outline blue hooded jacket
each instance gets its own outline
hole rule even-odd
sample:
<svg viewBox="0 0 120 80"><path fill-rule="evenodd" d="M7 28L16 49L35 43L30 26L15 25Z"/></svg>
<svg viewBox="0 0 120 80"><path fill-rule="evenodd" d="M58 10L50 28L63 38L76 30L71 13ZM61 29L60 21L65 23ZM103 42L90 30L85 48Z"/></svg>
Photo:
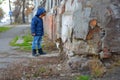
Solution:
<svg viewBox="0 0 120 80"><path fill-rule="evenodd" d="M36 15L32 18L31 27L31 32L32 34L35 33L35 36L43 36L44 34L43 22L42 18L39 18L40 15L46 12L44 8L38 8Z"/></svg>

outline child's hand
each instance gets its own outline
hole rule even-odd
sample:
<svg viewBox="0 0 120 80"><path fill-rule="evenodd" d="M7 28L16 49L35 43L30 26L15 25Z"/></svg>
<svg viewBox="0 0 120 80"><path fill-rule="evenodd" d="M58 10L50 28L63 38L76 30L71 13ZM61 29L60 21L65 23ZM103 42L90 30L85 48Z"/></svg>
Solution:
<svg viewBox="0 0 120 80"><path fill-rule="evenodd" d="M32 36L35 36L35 33L32 33Z"/></svg>

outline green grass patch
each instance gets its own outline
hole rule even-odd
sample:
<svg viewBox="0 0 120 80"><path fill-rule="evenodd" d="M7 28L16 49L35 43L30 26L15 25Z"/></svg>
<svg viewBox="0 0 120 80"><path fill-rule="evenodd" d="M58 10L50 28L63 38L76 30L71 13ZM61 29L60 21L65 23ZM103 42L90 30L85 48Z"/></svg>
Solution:
<svg viewBox="0 0 120 80"><path fill-rule="evenodd" d="M29 51L31 50L31 46L32 42L31 44L33 38L32 38L31 34L28 34L24 36L21 38L25 41L23 43L19 44L16 43L16 42L19 38L17 35L10 43L11 46L18 46L20 50Z"/></svg>
<svg viewBox="0 0 120 80"><path fill-rule="evenodd" d="M21 37L17 36L13 39L10 43L11 46L15 46L20 47L17 49L21 50L26 51L31 51L32 42L33 38L31 34L30 35L30 30L27 34ZM43 39L42 47L45 52L49 52L54 50L58 50L56 48L56 46L53 42L49 40L47 36L44 36ZM15 43L17 42L16 41L20 38L24 40L24 42L20 44Z"/></svg>
<svg viewBox="0 0 120 80"><path fill-rule="evenodd" d="M11 46L17 46L16 41L17 41L19 37L17 35L10 43Z"/></svg>
<svg viewBox="0 0 120 80"><path fill-rule="evenodd" d="M78 76L74 79L77 80L91 80L91 77L86 75L80 75L82 76Z"/></svg>
<svg viewBox="0 0 120 80"><path fill-rule="evenodd" d="M25 41L23 43L19 44L16 43L17 41L20 37L16 36L10 43L11 46L15 46L19 47L20 50L27 51L31 51L32 42L33 38L31 35L31 34L28 33L28 34L22 37L22 39ZM44 44L41 46L44 47Z"/></svg>
<svg viewBox="0 0 120 80"><path fill-rule="evenodd" d="M2 26L4 27L0 27L0 32L4 32L10 29L12 27Z"/></svg>

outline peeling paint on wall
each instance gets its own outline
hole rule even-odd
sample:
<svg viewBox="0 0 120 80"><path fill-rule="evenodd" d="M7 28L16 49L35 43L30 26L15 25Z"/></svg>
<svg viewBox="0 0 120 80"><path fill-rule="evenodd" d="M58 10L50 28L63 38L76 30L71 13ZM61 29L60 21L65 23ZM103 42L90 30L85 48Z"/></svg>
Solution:
<svg viewBox="0 0 120 80"><path fill-rule="evenodd" d="M116 3L117 0L113 1L109 0L61 0L63 1L58 4L60 5L54 5L52 9L54 13L50 13L53 14L52 20L50 20L48 16L48 24L47 26L49 27L49 35L50 35L52 39L55 35L56 37L53 38L61 38L64 44L64 48L67 54L69 54L69 52L73 54L80 54L93 53L102 55L101 54L101 53L104 54L104 52L107 54L105 51L109 51L110 48L113 52L117 51L117 53L120 49L119 43L120 39L119 37L120 37L119 33L120 31L120 13L120 3L119 1ZM91 39L86 39L86 38L90 32L90 26L93 28L93 26L91 26L90 21L94 19L97 20L97 25L95 26L99 26L100 31L99 29L97 32L94 32L94 28L93 30L92 37ZM107 48L109 50L104 50ZM48 14L49 17L51 15L49 14ZM56 35L53 34L53 32L56 34ZM50 1L49 4L50 6ZM48 9L50 9L49 7ZM58 8L55 8L56 7ZM54 40L56 39L53 39ZM115 44L112 44L113 43Z"/></svg>

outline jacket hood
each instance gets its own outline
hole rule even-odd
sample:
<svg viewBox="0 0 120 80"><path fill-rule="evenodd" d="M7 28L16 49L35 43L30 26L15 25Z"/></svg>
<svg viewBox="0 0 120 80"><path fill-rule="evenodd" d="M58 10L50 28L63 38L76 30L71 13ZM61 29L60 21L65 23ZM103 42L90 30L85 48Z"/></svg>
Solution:
<svg viewBox="0 0 120 80"><path fill-rule="evenodd" d="M38 17L42 14L46 12L44 8L38 8L36 15Z"/></svg>

